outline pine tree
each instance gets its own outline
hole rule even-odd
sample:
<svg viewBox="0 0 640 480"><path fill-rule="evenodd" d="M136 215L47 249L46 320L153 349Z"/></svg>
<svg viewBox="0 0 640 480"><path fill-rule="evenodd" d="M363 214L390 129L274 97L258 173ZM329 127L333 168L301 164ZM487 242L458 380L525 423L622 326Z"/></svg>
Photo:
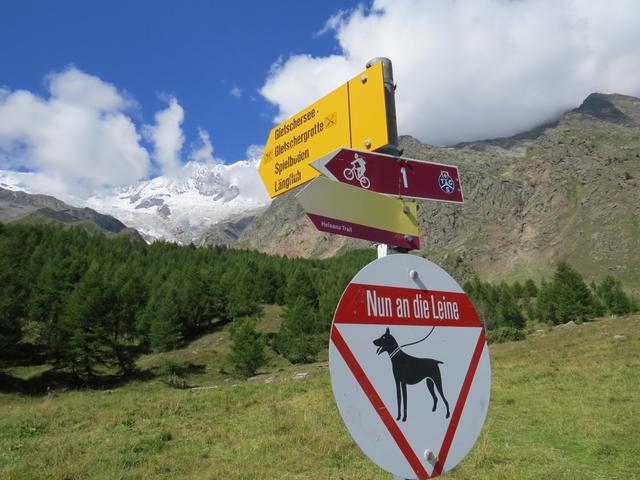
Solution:
<svg viewBox="0 0 640 480"><path fill-rule="evenodd" d="M524 328L526 323L519 306L516 300L507 287L503 286L500 293L500 299L496 308L498 320L497 322L498 326L519 329Z"/></svg>
<svg viewBox="0 0 640 480"><path fill-rule="evenodd" d="M629 296L623 291L621 282L615 279L611 276L608 276L597 286L596 291L604 306L609 313L616 315L620 315L630 313L633 307L633 304Z"/></svg>
<svg viewBox="0 0 640 480"><path fill-rule="evenodd" d="M104 283L109 283L114 299L112 307L107 319L106 329L109 339L109 343L115 363L125 375L133 370L136 354L136 320L143 310L146 300L146 290L139 273L133 263L127 263L121 265L111 277Z"/></svg>
<svg viewBox="0 0 640 480"><path fill-rule="evenodd" d="M538 294L538 290L533 280L529 279L527 279L523 287L523 296L526 298L533 298L537 296Z"/></svg>
<svg viewBox="0 0 640 480"><path fill-rule="evenodd" d="M234 319L247 316L258 316L262 315L262 310L257 300L256 292L252 285L252 276L246 268L239 268L236 274L231 268L223 277L222 282L225 293L224 320L231 321Z"/></svg>
<svg viewBox="0 0 640 480"><path fill-rule="evenodd" d="M491 292L496 289L489 284L481 282L476 276L472 281L465 282L464 287L472 302L481 321L486 329L496 328L497 316L496 310L498 297Z"/></svg>
<svg viewBox="0 0 640 480"><path fill-rule="evenodd" d="M148 338L149 344L154 351L167 351L175 348L182 344L183 338L182 326L180 322L180 314L176 300L176 287L168 280L150 299L141 317L141 323L148 326Z"/></svg>
<svg viewBox="0 0 640 480"><path fill-rule="evenodd" d="M106 318L113 303L108 287L103 284L98 266L95 262L84 275L69 297L61 319L62 333L61 338L65 344L61 355L65 366L69 366L79 376L87 380L94 376L96 367L110 362L111 358L106 330Z"/></svg>
<svg viewBox="0 0 640 480"><path fill-rule="evenodd" d="M288 305L292 305L299 300L303 300L313 308L317 307L318 303L318 297L316 292L310 274L303 268L297 268L287 280L287 284L285 294L285 300Z"/></svg>
<svg viewBox="0 0 640 480"><path fill-rule="evenodd" d="M556 292L556 300L555 323L565 323L571 320L587 320L595 316L600 313L597 302L580 274L574 270L565 262L561 262L558 266L554 275L552 284Z"/></svg>
<svg viewBox="0 0 640 480"><path fill-rule="evenodd" d="M0 356L8 356L14 351L15 347L22 337L22 331L20 322L21 314L21 306L16 295L13 294L10 288L0 288Z"/></svg>
<svg viewBox="0 0 640 480"><path fill-rule="evenodd" d="M542 321L548 323L557 323L556 319L557 293L552 282L548 282L543 279L541 283L538 295L536 301L536 307L537 317Z"/></svg>
<svg viewBox="0 0 640 480"><path fill-rule="evenodd" d="M307 363L314 360L321 347L323 335L318 332L315 309L309 301L303 298L298 298L293 303L286 306L283 313L283 320L276 341L276 346L279 352L283 354L287 359L293 363Z"/></svg>
<svg viewBox="0 0 640 480"><path fill-rule="evenodd" d="M318 295L318 309L317 314L318 330L321 332L329 332L336 308L344 289L340 282L335 282L335 279L330 279L334 281L326 281L319 294Z"/></svg>
<svg viewBox="0 0 640 480"><path fill-rule="evenodd" d="M516 300L517 299L523 298L524 294L524 288L522 284L517 281L511 285L511 292L513 296Z"/></svg>
<svg viewBox="0 0 640 480"><path fill-rule="evenodd" d="M572 320L587 320L602 313L602 307L582 278L580 274L574 270L566 262L562 262L558 265L551 282L542 282L537 299L536 308L539 318L544 321L556 324L565 323Z"/></svg>
<svg viewBox="0 0 640 480"><path fill-rule="evenodd" d="M77 252L72 256L62 251L64 247L60 243L59 247L54 247L55 252L49 252L39 272L33 274L31 293L26 306L29 318L42 324L40 341L45 345L49 354L54 362L65 363L65 344L67 340L62 323L62 318L70 296L81 280L87 269L87 259L80 259L81 252Z"/></svg>
<svg viewBox="0 0 640 480"><path fill-rule="evenodd" d="M6 266L8 262L3 261L0 257L0 355L6 355L14 350L15 345L20 341L22 334L20 320L23 315L23 303L18 286L12 277L13 270Z"/></svg>
<svg viewBox="0 0 640 480"><path fill-rule="evenodd" d="M265 354L264 352L265 342L262 334L256 330L256 318L242 317L233 321L231 331L231 350L230 359L234 372L241 377L249 377L255 375L257 369L263 365L265 361Z"/></svg>
<svg viewBox="0 0 640 480"><path fill-rule="evenodd" d="M226 301L225 314L227 319L230 320L247 316L258 316L262 315L262 309L251 293L252 292L239 284L234 284L227 293Z"/></svg>
<svg viewBox="0 0 640 480"><path fill-rule="evenodd" d="M24 305L26 298L26 279L21 274L20 264L24 257L24 253L19 241L0 223L0 262L0 356L8 356L15 351L15 347L22 337L21 320L25 313Z"/></svg>

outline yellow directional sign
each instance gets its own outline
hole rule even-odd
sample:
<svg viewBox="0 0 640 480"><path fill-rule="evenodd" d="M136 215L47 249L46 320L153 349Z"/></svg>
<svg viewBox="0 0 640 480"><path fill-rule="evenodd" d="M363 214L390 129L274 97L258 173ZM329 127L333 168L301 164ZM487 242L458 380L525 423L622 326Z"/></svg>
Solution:
<svg viewBox="0 0 640 480"><path fill-rule="evenodd" d="M389 143L388 136L382 63L378 62L335 90L272 129L269 135L259 170L261 176L270 196L274 197L311 180L320 174L308 164L340 147L374 150L385 146Z"/></svg>
<svg viewBox="0 0 640 480"><path fill-rule="evenodd" d="M401 200L330 180L325 177L319 177L302 189L296 196L309 218L320 231L389 244L408 249L419 249L420 243L416 206L415 202Z"/></svg>

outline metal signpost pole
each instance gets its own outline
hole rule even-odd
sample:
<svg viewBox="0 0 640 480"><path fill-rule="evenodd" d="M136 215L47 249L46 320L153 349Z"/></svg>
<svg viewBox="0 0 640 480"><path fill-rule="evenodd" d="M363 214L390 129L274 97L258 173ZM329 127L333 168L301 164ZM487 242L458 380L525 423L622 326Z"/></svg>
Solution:
<svg viewBox="0 0 640 480"><path fill-rule="evenodd" d="M366 69L381 61L383 68L383 79L385 91L385 100L387 116L388 139L389 143L387 146L378 150L380 152L396 156L400 156L402 152L398 148L398 135L396 114L395 101L395 85L393 79L393 74L392 63L390 59L383 57L377 57L367 62Z"/></svg>
<svg viewBox="0 0 640 480"><path fill-rule="evenodd" d="M369 68L377 62L382 62L383 68L383 79L385 90L385 101L387 116L387 123L389 144L383 148L377 150L378 152L400 157L403 152L399 149L399 145L395 101L395 92L396 86L393 79L393 70L391 60L385 57L377 57L367 62L366 67ZM379 244L377 248L377 254L378 258L384 257L389 254L400 253L406 253L406 250L398 248L385 244ZM403 480L402 478L394 476L394 480Z"/></svg>
<svg viewBox="0 0 640 480"><path fill-rule="evenodd" d="M391 60L385 57L377 57L367 61L366 69L381 61L383 68L383 79L385 91L385 103L386 107L388 136L389 144L383 148L376 150L379 152L399 157L403 154L399 147L395 100L395 91L396 87L393 78L393 70ZM398 248L384 244L379 244L377 248L378 258L384 257L388 254L399 253L406 253L407 250Z"/></svg>

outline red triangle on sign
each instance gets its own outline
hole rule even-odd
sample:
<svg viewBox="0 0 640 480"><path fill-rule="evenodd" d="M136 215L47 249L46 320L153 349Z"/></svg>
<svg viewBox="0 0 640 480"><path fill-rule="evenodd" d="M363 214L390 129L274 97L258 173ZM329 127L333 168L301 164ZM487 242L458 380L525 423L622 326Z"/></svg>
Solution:
<svg viewBox="0 0 640 480"><path fill-rule="evenodd" d="M452 348L444 339L455 331L456 340L462 347L455 352L458 366L442 364L444 386L430 385L436 410L432 414L427 387L419 394L409 390L408 422L396 421L396 412L400 415L400 390L396 391L392 369L388 359L399 354L389 351L382 355L377 355L373 339L386 333L380 322L359 321L353 316L345 316L342 320L336 317L331 333L331 341L389 433L418 479L426 479L440 475L444 467L461 418L476 371L486 345L484 332L475 314L473 322L444 323L430 322L434 326L429 329L424 320L388 318L387 334L395 334L398 338L396 345L405 344L404 340L415 339L425 331L429 332L429 355L436 359L429 359L419 353L418 347L404 347L410 355L415 355L414 359L442 363L439 359L446 358L445 351ZM420 459L424 446L436 447L436 442L440 448L431 448L438 459L434 466ZM437 422L429 421L428 425L415 419L419 415L427 419L438 418ZM449 397L449 418L445 419L445 399ZM402 396L407 403L406 389ZM424 411L433 416L425 417ZM420 436L420 442L415 441Z"/></svg>
<svg viewBox="0 0 640 480"><path fill-rule="evenodd" d="M349 368L353 375L371 403L372 407L376 411L418 478L420 480L434 477L441 474L460 420L467 398L485 343L484 331L481 327L470 360L469 365L461 385L455 404L451 410L448 426L440 447L436 452L438 459L430 475L394 417L383 400L347 344L336 325L331 329L331 340Z"/></svg>

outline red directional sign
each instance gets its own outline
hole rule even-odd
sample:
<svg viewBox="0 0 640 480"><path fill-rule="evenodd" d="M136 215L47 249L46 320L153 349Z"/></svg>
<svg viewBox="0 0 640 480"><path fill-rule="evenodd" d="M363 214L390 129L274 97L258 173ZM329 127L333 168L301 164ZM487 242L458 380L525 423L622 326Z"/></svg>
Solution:
<svg viewBox="0 0 640 480"><path fill-rule="evenodd" d="M452 469L467 455L477 440L487 414L490 396L490 361L483 328L470 300L454 279L434 263L413 255L396 254L375 260L360 271L345 290L336 311L332 327L329 354L332 387L341 416L357 444L380 467L402 479L423 479L432 478Z"/></svg>
<svg viewBox="0 0 640 480"><path fill-rule="evenodd" d="M375 192L408 198L425 199L457 203L463 203L463 198L458 171L457 167L381 154L342 148L311 163L313 167L328 178Z"/></svg>

